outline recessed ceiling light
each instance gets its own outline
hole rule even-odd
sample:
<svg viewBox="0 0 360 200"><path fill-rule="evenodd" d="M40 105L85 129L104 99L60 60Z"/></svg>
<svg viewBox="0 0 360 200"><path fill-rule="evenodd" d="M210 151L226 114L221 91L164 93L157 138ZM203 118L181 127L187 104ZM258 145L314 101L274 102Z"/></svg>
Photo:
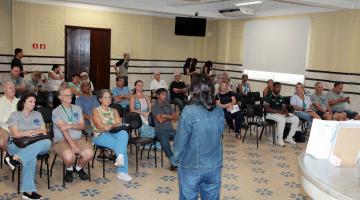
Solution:
<svg viewBox="0 0 360 200"><path fill-rule="evenodd" d="M263 3L263 1L253 1L249 2L239 3L235 4L235 6L241 6L250 5Z"/></svg>

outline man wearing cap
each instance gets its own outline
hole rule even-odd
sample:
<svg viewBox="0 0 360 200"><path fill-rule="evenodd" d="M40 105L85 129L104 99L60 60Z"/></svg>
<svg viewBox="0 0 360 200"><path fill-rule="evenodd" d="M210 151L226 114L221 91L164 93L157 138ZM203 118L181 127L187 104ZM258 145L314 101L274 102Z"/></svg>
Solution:
<svg viewBox="0 0 360 200"><path fill-rule="evenodd" d="M168 89L168 85L165 81L160 79L160 71L159 73L158 71L154 73L154 78L151 82L150 85L150 89L152 93L152 98L157 98L155 92L157 90L161 88L163 88Z"/></svg>
<svg viewBox="0 0 360 200"><path fill-rule="evenodd" d="M180 109L181 112L184 106L187 102L186 89L185 83L182 81L181 80L181 76L179 72L175 72L174 75L174 80L170 85L170 97L171 101L178 105Z"/></svg>

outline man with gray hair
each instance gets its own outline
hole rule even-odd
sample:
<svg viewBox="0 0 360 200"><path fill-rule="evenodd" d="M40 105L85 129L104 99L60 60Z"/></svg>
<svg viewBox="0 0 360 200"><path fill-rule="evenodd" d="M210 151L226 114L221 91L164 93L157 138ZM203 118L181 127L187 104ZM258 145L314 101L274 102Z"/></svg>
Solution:
<svg viewBox="0 0 360 200"><path fill-rule="evenodd" d="M168 83L167 85L166 81L160 79L160 73L161 72L157 71L155 72L154 73L154 78L151 82L150 85L150 89L152 93L152 94L151 98L153 99L157 99L156 94L156 90L161 89L159 88L163 88L168 89Z"/></svg>
<svg viewBox="0 0 360 200"><path fill-rule="evenodd" d="M3 82L3 90L4 94L0 99L0 114L1 112L0 119L0 147L3 151L7 151L7 146L9 134L9 130L8 127L7 122L11 114L12 113L17 110L17 104L19 100L19 99L15 97L15 87L14 83L10 81L5 81L7 82Z"/></svg>

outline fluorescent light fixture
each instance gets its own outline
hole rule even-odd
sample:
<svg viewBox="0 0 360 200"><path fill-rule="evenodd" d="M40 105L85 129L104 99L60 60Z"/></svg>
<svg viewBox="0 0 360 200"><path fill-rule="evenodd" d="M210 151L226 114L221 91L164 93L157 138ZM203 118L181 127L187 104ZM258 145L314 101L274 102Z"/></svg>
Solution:
<svg viewBox="0 0 360 200"><path fill-rule="evenodd" d="M239 3L235 4L235 6L241 6L250 5L263 3L263 1L253 1L249 2Z"/></svg>

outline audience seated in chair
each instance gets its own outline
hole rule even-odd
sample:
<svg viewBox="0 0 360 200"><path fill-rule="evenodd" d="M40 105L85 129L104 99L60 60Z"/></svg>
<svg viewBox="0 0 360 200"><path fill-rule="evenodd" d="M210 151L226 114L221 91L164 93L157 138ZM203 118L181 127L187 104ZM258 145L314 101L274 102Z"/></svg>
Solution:
<svg viewBox="0 0 360 200"><path fill-rule="evenodd" d="M78 98L81 94L80 83L80 79L81 79L79 74L73 74L72 77L72 81L70 82L68 82L68 86L70 89L72 93L73 94Z"/></svg>
<svg viewBox="0 0 360 200"><path fill-rule="evenodd" d="M166 88L161 88L156 91L156 94L158 98L157 102L152 106L152 114L154 118L155 126L155 133L160 142L160 144L165 154L169 159L172 157L173 153L171 149L170 142L169 142L171 138L173 139L176 133L176 131L173 127L172 125L172 121L177 119L177 115L168 101L167 92ZM170 170L174 170L176 168L175 167L171 165Z"/></svg>
<svg viewBox="0 0 360 200"><path fill-rule="evenodd" d="M360 120L360 116L358 112L352 111L349 107L350 101L350 97L346 96L345 95L343 92L343 86L344 84L340 82L335 82L334 84L334 88L328 92L326 96L328 100L328 102L331 108L332 112L345 112L347 117L347 118L351 119Z"/></svg>
<svg viewBox="0 0 360 200"><path fill-rule="evenodd" d="M226 121L230 128L230 129L234 131L237 138L241 138L241 134L240 133L241 127L245 126L244 118L243 115L236 102L236 99L233 93L234 92L229 91L228 87L226 83L222 83L220 87L220 91L219 93L215 95L216 104L222 108L224 112ZM235 119L235 127L234 124L233 119L234 121Z"/></svg>
<svg viewBox="0 0 360 200"><path fill-rule="evenodd" d="M154 95L151 97L156 99L156 90L162 88L168 89L168 85L165 80L161 80L160 77L160 72L155 72L154 75L154 79L151 81L150 86L150 90L152 91L152 95Z"/></svg>
<svg viewBox="0 0 360 200"><path fill-rule="evenodd" d="M18 66L12 66L10 73L10 76L6 78L4 82L9 81L13 83L14 83L15 87L16 97L20 97L23 92L25 92L26 88L26 83L23 77L20 76L20 67Z"/></svg>
<svg viewBox="0 0 360 200"><path fill-rule="evenodd" d="M79 106L81 108L85 123L85 131L89 134L93 133L92 132L91 119L92 113L94 108L98 107L99 105L98 99L93 95L91 93L90 83L87 81L82 81L80 85L81 89L81 96L80 96L76 99L75 104Z"/></svg>
<svg viewBox="0 0 360 200"><path fill-rule="evenodd" d="M313 118L317 119L321 119L321 117L315 112L311 109L312 104L309 96L305 95L303 85L299 82L296 86L296 90L295 94L291 97L290 102L290 103L294 110L294 114L299 118L304 120L307 122L306 127L307 129L311 128Z"/></svg>
<svg viewBox="0 0 360 200"><path fill-rule="evenodd" d="M179 72L175 72L174 76L174 80L170 85L170 100L179 106L181 112L187 102L187 96L186 94L187 90L184 82L182 81L181 80L181 76Z"/></svg>
<svg viewBox="0 0 360 200"><path fill-rule="evenodd" d="M337 112L333 113L328 102L328 100L325 94L323 94L323 86L321 82L317 82L316 84L315 82L315 93L311 95L311 97L310 98L313 105L313 109L322 119L327 120L335 120L342 121L346 119L346 113L342 112Z"/></svg>
<svg viewBox="0 0 360 200"><path fill-rule="evenodd" d="M141 117L142 121L142 125L139 129L139 130L141 137L145 137L154 138L155 136L155 131L153 127L149 126L148 117L148 116L150 112L150 104L143 94L143 83L141 80L137 80L134 85L134 94L131 96L130 101L130 112L134 112L138 113Z"/></svg>
<svg viewBox="0 0 360 200"><path fill-rule="evenodd" d="M248 76L247 74L243 74L242 77L242 82L240 83L239 84L237 89L238 93L242 96L247 96L248 92L251 92L250 85L247 81L248 81Z"/></svg>
<svg viewBox="0 0 360 200"><path fill-rule="evenodd" d="M27 92L31 92L36 94L39 92L43 92L47 91L47 87L46 80L45 76L43 79L41 71L36 70L32 72L31 76L31 80L26 81L26 90Z"/></svg>
<svg viewBox="0 0 360 200"><path fill-rule="evenodd" d="M222 73L218 75L216 81L214 88L215 88L215 95L219 92L220 86L223 82L224 83L226 76L225 77L224 73Z"/></svg>
<svg viewBox="0 0 360 200"><path fill-rule="evenodd" d="M89 82L91 87L91 91L94 91L94 87L93 84L89 78L89 76L87 72L82 72L80 75L80 82L85 82L85 81Z"/></svg>
<svg viewBox="0 0 360 200"><path fill-rule="evenodd" d="M264 98L270 94L272 93L273 87L273 81L274 80L270 79L267 81L267 85L264 89L263 92L263 96Z"/></svg>
<svg viewBox="0 0 360 200"><path fill-rule="evenodd" d="M8 127L7 122L11 114L17 110L17 104L19 100L19 99L15 97L15 86L13 82L7 81L8 82L3 82L3 90L4 94L0 99L0 114L1 112L0 119L0 149L4 151L7 151L7 147L9 135L9 131Z"/></svg>
<svg viewBox="0 0 360 200"><path fill-rule="evenodd" d="M132 179L128 173L128 164L127 147L129 136L127 131L123 130L119 131L115 133L110 133L109 131L114 128L121 125L121 119L119 114L116 109L108 107L112 101L112 93L108 90L104 89L99 91L98 99L101 105L93 110L92 117L92 123L94 131L94 135L93 142L95 145L109 148L114 151L116 155L116 159L114 165L117 166L117 179L125 181L131 181Z"/></svg>
<svg viewBox="0 0 360 200"><path fill-rule="evenodd" d="M54 136L54 150L56 154L60 156L63 160L66 168L65 179L66 182L73 182L73 171L79 174L80 180L87 180L89 176L85 173L83 169L84 165L92 159L93 155L93 149L92 144L81 139L82 132L85 128L85 124L81 108L79 106L71 104L72 97L73 95L70 88L65 87L61 87L58 93L61 104L53 110L52 116ZM80 156L76 166L73 166L76 159L76 155Z"/></svg>
<svg viewBox="0 0 360 200"><path fill-rule="evenodd" d="M116 77L116 87L112 89L113 98L113 102L121 105L123 109L124 109L126 113L129 112L129 102L131 95L131 93L129 87L125 86L125 78L120 76Z"/></svg>
<svg viewBox="0 0 360 200"><path fill-rule="evenodd" d="M17 106L17 111L12 113L7 123L9 127L11 135L8 146L8 153L10 154L5 157L5 161L9 166L11 170L14 170L17 165L22 165L22 178L20 190L23 194L22 199L40 199L42 196L36 193L37 190L35 184L35 175L37 160L37 156L48 153L51 146L51 141L48 139L40 140L23 148L18 147L13 141L13 138L31 137L35 135L47 134L45 124L41 114L37 111L34 111L36 103L36 98L35 94L30 93L24 95L18 103Z"/></svg>
<svg viewBox="0 0 360 200"><path fill-rule="evenodd" d="M298 117L294 115L289 113L284 102L283 98L280 94L281 88L281 84L278 82L274 82L273 87L274 87L272 93L266 97L265 98L264 107L266 114L265 118L271 120L275 121L277 124L277 134L276 132L277 140L277 144L282 147L285 146L283 138L283 134L286 122L287 123L291 123L291 128L287 137L284 141L292 144L296 144L296 143L293 138L297 129L299 123L299 119Z"/></svg>

